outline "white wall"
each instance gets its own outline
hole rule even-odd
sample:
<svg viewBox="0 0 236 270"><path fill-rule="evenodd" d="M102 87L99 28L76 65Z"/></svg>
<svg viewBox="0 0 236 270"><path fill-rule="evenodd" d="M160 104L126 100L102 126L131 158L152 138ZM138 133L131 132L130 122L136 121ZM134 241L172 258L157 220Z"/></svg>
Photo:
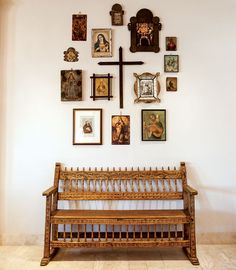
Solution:
<svg viewBox="0 0 236 270"><path fill-rule="evenodd" d="M118 94L118 68L96 65L101 59L91 57L91 28L111 28L109 12L115 2L110 0L96 1L66 0L13 0L1 2L1 97L0 112L1 138L1 200L0 233L5 244L24 243L36 243L42 239L44 220L44 199L41 195L42 191L52 184L55 161L60 161L70 166L135 166L178 165L180 161L186 161L190 183L200 191L197 200L197 230L199 234L210 233L214 235L235 233L236 215L236 186L235 182L236 168L234 162L236 157L235 98L236 100L235 71L236 19L235 14L236 4L234 0L217 1L209 0L190 1L142 0L119 1L125 11L124 26L113 27L113 60L118 59L118 47L123 46L125 60L143 60L145 65L124 67L124 108L121 113L131 115L131 144L127 146L111 146L111 115L120 113ZM130 35L127 26L130 16L135 16L137 11L145 6L161 19L163 28L160 34L161 52L157 54L153 53L129 53ZM104 141L102 146L72 146L72 108L102 108L104 119L103 133ZM161 104L134 104L133 85L134 81L133 72L161 72ZM141 142L141 112L142 108L163 108L167 110L167 142ZM178 53L180 57L179 88L177 93L165 92L165 76L163 69L164 41L166 36L178 36ZM61 103L60 98L60 69L83 69L83 93L84 101ZM109 73L114 76L114 100L93 102L90 98L90 74L95 73ZM88 15L88 36L86 42L71 42L71 16L79 12ZM68 63L63 61L63 51L72 46L79 50L79 63Z"/></svg>

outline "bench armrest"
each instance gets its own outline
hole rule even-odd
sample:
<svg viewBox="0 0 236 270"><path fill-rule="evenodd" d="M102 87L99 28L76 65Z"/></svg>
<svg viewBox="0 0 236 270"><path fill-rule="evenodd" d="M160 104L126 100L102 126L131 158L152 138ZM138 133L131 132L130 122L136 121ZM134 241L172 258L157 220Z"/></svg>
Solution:
<svg viewBox="0 0 236 270"><path fill-rule="evenodd" d="M198 193L198 191L188 185L185 185L187 186L183 186L185 187L183 188L185 192L190 193L192 195L197 195Z"/></svg>
<svg viewBox="0 0 236 270"><path fill-rule="evenodd" d="M44 191L42 195L45 196L47 196L52 195L52 194L57 192L57 187L53 186Z"/></svg>

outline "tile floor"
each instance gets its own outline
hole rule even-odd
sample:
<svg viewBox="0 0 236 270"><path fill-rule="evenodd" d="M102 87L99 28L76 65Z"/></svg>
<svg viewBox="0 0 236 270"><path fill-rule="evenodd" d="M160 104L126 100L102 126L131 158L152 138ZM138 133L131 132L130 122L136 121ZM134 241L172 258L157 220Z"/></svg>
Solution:
<svg viewBox="0 0 236 270"><path fill-rule="evenodd" d="M193 266L185 256L181 249L170 248L154 249L95 249L65 249L60 251L54 259L45 267L41 267L39 266L42 253L42 246L0 246L0 270L34 270L38 269L43 270L74 270L72 269L81 270L157 270L162 269L175 270L185 270L198 269L211 270L236 270L236 245L198 245L197 249L200 266Z"/></svg>

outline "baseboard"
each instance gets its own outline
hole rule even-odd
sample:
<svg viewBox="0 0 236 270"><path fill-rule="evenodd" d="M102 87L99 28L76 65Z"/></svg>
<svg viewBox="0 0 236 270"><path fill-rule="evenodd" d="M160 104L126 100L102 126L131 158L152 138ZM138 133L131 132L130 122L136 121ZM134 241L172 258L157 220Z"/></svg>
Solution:
<svg viewBox="0 0 236 270"><path fill-rule="evenodd" d="M43 235L0 235L0 245L43 245L43 241L44 237ZM228 233L198 233L197 236L197 244L236 244L236 232L230 233L226 232Z"/></svg>

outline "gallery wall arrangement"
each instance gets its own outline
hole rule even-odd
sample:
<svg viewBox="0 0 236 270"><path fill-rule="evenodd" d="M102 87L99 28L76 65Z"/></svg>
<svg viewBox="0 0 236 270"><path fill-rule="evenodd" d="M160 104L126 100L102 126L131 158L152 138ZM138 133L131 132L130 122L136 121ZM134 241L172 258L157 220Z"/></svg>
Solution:
<svg viewBox="0 0 236 270"><path fill-rule="evenodd" d="M91 54L85 57L100 58L112 58L114 50L119 50L119 59L97 62L99 66L110 66L110 73L104 74L102 67L100 74L95 73L91 69L91 93L90 97L93 101L98 103L101 99L109 101L113 98L112 91L112 79L115 66L119 66L119 108L123 109L125 105L123 100L125 93L123 86L123 80L126 75L123 71L123 66L128 65L133 66L134 84L133 92L136 97L133 104L138 103L157 103L156 109L149 109L141 110L139 118L141 125L140 140L155 142L167 140L166 109L160 108L161 99L159 97L161 90L166 89L166 91L177 91L177 77L169 75L179 73L179 55L170 53L177 51L177 37L173 36L165 37L165 48L161 48L160 36L159 32L161 31L163 22L161 22L159 17L150 10L146 8L139 9L135 16L131 16L130 21L127 26L127 31L130 31L130 51L123 51L123 47L116 48L112 36L115 32L119 34L119 26L124 25L123 15L125 14L124 8L116 2L106 14L111 16L111 25L107 25L107 28L96 28L88 29L87 23L90 17L85 14L72 14L72 39L76 47L76 42L86 42L86 46L91 47ZM103 108L94 109L92 108L73 108L73 145L84 145L103 144L102 137L103 124L102 119ZM61 70L61 101L83 101L83 92L90 90L88 89L82 89L82 69L72 69L66 70ZM111 128L112 132L110 141L112 145L125 145L130 144L130 115L122 115L122 110L119 115L111 115ZM164 74L161 74L161 65L157 64L157 72L153 74L147 70L149 62L145 63L139 59L132 61L128 60L130 53L157 53L161 51L166 51L163 61ZM79 53L73 46L64 51L64 61L69 62L79 62ZM145 64L146 73L138 74L135 71L135 66ZM165 86L161 85L160 80L165 74L169 74L165 79ZM91 44L88 44L87 37L89 33L91 36ZM83 80L89 80L89 78L83 78ZM115 25L115 29L110 27ZM140 55L136 58L141 58Z"/></svg>

